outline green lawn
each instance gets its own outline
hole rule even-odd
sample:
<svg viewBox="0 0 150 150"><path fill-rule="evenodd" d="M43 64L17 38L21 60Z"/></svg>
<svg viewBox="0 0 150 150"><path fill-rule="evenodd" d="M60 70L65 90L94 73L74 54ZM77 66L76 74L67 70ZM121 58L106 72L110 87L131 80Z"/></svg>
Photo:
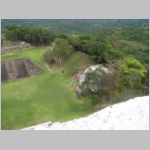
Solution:
<svg viewBox="0 0 150 150"><path fill-rule="evenodd" d="M66 61L64 66L65 66L66 73L69 74L73 74L82 69L92 64L93 64L93 62L89 55L86 54L81 52L77 52L73 54L72 54L70 58L68 58L70 59Z"/></svg>
<svg viewBox="0 0 150 150"><path fill-rule="evenodd" d="M3 84L2 85L2 109L1 113L2 115L1 119L2 125L2 129L19 129L34 125L40 123L48 121L62 121L80 117L89 114L91 111L91 104L89 100L85 100L82 104L76 96L75 92L73 91L72 84L73 80L66 74L61 73L58 69L53 70L49 73L44 66L44 63L42 57L43 54L46 50L46 48L33 48L31 49L25 50L21 52L17 52L10 56L6 55L2 55L2 61L6 61L11 59L24 58L30 58L38 66L43 69L43 73L41 75L29 77L24 79L9 81ZM82 65L82 60L81 63Z"/></svg>
<svg viewBox="0 0 150 150"><path fill-rule="evenodd" d="M17 51L9 55L7 54L2 55L1 59L2 61L6 61L20 58L28 58L32 59L33 62L41 68L45 69L43 67L44 62L43 61L43 53L48 49L46 48L31 48L29 49L25 49L21 51Z"/></svg>

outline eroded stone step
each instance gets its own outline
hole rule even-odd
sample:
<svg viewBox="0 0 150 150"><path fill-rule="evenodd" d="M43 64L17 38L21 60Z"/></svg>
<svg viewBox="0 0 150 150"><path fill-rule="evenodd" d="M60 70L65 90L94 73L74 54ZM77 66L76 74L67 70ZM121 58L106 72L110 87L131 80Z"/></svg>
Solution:
<svg viewBox="0 0 150 150"><path fill-rule="evenodd" d="M13 60L4 62L1 63L1 78L2 82L9 80L20 79L18 78L23 78L33 75L37 75L43 72L42 71L41 69L40 69L34 64L33 63L30 59L15 59L17 60Z"/></svg>

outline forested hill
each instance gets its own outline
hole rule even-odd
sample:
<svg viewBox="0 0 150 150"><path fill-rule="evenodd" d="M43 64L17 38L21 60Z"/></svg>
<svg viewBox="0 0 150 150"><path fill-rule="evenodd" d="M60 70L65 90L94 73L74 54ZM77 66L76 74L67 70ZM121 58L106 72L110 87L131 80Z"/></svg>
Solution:
<svg viewBox="0 0 150 150"><path fill-rule="evenodd" d="M99 31L106 28L125 27L148 27L149 25L149 20L147 19L2 19L1 24L2 28L6 27L6 26L14 24L19 25L32 25L47 26L51 31L66 32L82 32Z"/></svg>

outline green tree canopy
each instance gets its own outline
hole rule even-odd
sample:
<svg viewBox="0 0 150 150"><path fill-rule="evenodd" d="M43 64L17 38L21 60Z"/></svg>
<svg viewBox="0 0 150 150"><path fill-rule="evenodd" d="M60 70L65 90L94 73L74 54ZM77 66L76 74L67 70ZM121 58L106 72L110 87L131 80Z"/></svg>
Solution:
<svg viewBox="0 0 150 150"><path fill-rule="evenodd" d="M69 54L70 48L71 48L67 40L65 40L61 38L56 38L55 41L55 45L53 51L53 53L61 66L62 60L67 54Z"/></svg>
<svg viewBox="0 0 150 150"><path fill-rule="evenodd" d="M6 40L7 39L13 41L25 41L31 44L35 45L39 45L43 46L46 45L51 44L51 41L52 43L55 37L55 34L51 33L48 29L44 27L36 26L30 27L32 26L18 25L11 25L9 26L5 29Z"/></svg>
<svg viewBox="0 0 150 150"><path fill-rule="evenodd" d="M132 73L133 72L137 72L137 74L138 74L142 77L144 77L146 73L146 69L144 67L138 60L133 57L125 57L121 66L123 73L128 74Z"/></svg>

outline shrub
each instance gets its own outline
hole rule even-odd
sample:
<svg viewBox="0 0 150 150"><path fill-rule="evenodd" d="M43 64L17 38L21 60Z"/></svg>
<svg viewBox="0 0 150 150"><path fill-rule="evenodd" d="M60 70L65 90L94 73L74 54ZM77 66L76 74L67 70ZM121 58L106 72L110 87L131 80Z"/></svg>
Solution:
<svg viewBox="0 0 150 150"><path fill-rule="evenodd" d="M126 57L125 59L124 57L123 64L122 62L121 68L124 74L130 74L134 72L135 73L142 77L144 77L146 73L146 70L142 64L136 59L132 57Z"/></svg>
<svg viewBox="0 0 150 150"><path fill-rule="evenodd" d="M54 55L52 51L48 50L44 53L44 57L43 55L45 61L50 64L54 63L55 62L54 57Z"/></svg>
<svg viewBox="0 0 150 150"><path fill-rule="evenodd" d="M114 94L116 90L115 79L114 75L112 73L111 75L106 73L102 70L100 69L96 69L95 71L88 73L87 73L85 81L83 83L80 88L81 88L81 96L87 97L85 96L87 96L91 98L92 100L92 104L96 104L105 101L107 102L110 101L110 96Z"/></svg>
<svg viewBox="0 0 150 150"><path fill-rule="evenodd" d="M146 70L142 64L136 59L132 57L126 57L120 64L118 68L117 67L117 71L119 75L119 81L118 79L119 86L120 88L124 87L134 89L142 89L143 87L142 83L142 79L145 78L147 70L146 72Z"/></svg>

